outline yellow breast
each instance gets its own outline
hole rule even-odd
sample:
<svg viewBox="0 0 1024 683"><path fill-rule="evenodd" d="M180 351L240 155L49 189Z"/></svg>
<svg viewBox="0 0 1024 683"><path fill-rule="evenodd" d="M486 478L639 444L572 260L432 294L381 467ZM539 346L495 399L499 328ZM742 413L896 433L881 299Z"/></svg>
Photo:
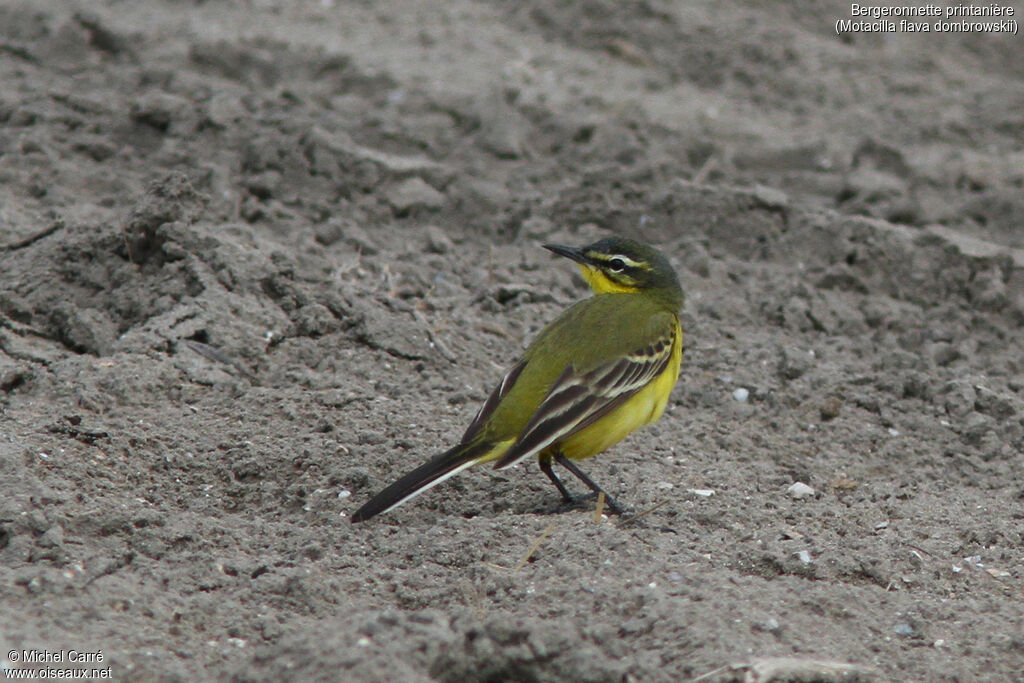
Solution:
<svg viewBox="0 0 1024 683"><path fill-rule="evenodd" d="M683 348L682 331L677 321L671 357L668 365L664 371L630 399L604 417L560 444L559 448L566 457L573 459L584 459L597 454L616 444L637 428L656 421L662 416L679 374Z"/></svg>

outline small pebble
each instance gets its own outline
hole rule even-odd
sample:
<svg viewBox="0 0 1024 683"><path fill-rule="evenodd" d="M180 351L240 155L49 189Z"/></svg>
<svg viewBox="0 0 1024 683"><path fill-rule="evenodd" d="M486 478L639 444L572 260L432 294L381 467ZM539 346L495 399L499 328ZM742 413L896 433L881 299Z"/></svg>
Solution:
<svg viewBox="0 0 1024 683"><path fill-rule="evenodd" d="M714 495L715 491L711 489L687 489L688 492L695 495L703 497L710 497Z"/></svg>
<svg viewBox="0 0 1024 683"><path fill-rule="evenodd" d="M454 248L454 244L450 237L439 227L435 225L429 225L425 228L426 250L431 253L440 254L445 254L451 252Z"/></svg>
<svg viewBox="0 0 1024 683"><path fill-rule="evenodd" d="M741 387L735 390L732 395L735 400L741 403L745 403L748 399L749 395L749 390L745 388Z"/></svg>
<svg viewBox="0 0 1024 683"><path fill-rule="evenodd" d="M828 421L834 419L839 415L842 405L842 401L838 398L833 396L825 399L819 409L820 416L823 421Z"/></svg>
<svg viewBox="0 0 1024 683"><path fill-rule="evenodd" d="M438 210L446 204L446 197L419 177L412 177L390 188L384 192L385 198L398 215L404 215L416 210L424 209L431 210Z"/></svg>
<svg viewBox="0 0 1024 683"><path fill-rule="evenodd" d="M796 482L788 488L786 493L791 497L798 500L808 497L813 497L816 493L815 489L802 482Z"/></svg>
<svg viewBox="0 0 1024 683"><path fill-rule="evenodd" d="M770 209L783 210L787 208L790 202L788 195L783 191L778 189L758 184L753 187L751 191L758 202Z"/></svg>
<svg viewBox="0 0 1024 683"><path fill-rule="evenodd" d="M795 553L795 554L801 562L806 564L810 564L812 560L810 553L806 550L802 550Z"/></svg>

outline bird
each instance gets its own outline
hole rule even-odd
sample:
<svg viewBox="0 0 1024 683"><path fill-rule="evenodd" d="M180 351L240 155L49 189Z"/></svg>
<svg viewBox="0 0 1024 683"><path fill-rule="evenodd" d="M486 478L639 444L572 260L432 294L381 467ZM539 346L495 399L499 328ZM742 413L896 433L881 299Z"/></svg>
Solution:
<svg viewBox="0 0 1024 683"><path fill-rule="evenodd" d="M472 466L490 462L500 471L535 456L543 473L550 479L567 503L577 502L552 467L557 462L596 494L604 494L609 512L621 513L623 508L580 469L575 462L603 452L638 428L661 418L680 372L684 339L679 316L685 297L677 275L667 258L653 246L620 236L610 236L580 248L546 243L543 248L577 263L594 295L578 301L542 329L485 400L457 445L422 464L376 494L350 517L352 522L362 522L390 510Z"/></svg>

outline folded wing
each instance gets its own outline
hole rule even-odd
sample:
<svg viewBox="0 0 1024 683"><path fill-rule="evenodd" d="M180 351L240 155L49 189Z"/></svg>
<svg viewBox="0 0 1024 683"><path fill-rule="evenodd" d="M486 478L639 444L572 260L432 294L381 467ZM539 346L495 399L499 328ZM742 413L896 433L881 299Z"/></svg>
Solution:
<svg viewBox="0 0 1024 683"><path fill-rule="evenodd" d="M570 365L555 381L533 416L515 442L496 462L495 467L501 470L565 440L589 426L623 404L657 377L667 368L671 358L673 337L671 329L654 342L622 357L582 373Z"/></svg>

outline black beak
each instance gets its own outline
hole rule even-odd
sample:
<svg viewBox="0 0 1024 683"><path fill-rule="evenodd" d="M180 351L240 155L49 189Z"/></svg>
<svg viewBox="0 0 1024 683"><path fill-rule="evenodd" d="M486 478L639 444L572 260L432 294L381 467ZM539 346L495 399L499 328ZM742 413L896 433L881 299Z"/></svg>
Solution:
<svg viewBox="0 0 1024 683"><path fill-rule="evenodd" d="M561 256L568 258L578 263L585 264L591 262L585 255L582 249L560 245L552 244L545 244L544 247L550 251Z"/></svg>

